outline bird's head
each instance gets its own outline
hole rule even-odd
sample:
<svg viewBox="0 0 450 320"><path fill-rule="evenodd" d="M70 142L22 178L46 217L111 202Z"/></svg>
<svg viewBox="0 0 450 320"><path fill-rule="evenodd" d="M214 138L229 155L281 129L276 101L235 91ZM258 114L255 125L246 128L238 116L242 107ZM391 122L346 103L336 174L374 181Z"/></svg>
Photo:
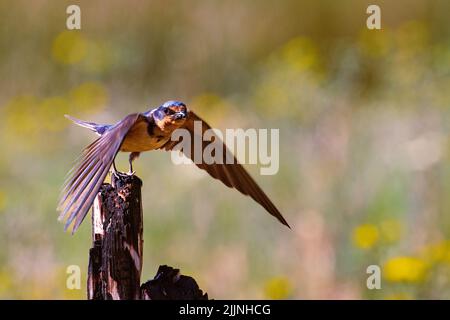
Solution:
<svg viewBox="0 0 450 320"><path fill-rule="evenodd" d="M177 101L167 101L159 107L153 112L153 117L157 126L163 131L172 131L182 126L187 118L188 112L186 105L184 103Z"/></svg>

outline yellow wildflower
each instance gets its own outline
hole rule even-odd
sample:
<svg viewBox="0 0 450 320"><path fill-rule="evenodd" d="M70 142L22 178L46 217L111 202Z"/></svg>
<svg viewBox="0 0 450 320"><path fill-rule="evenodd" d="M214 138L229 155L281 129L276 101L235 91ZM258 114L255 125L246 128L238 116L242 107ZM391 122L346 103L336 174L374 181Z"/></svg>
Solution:
<svg viewBox="0 0 450 320"><path fill-rule="evenodd" d="M450 263L450 240L445 240L438 243L429 245L424 248L423 252L423 256L424 258L432 263L442 263L440 262Z"/></svg>
<svg viewBox="0 0 450 320"><path fill-rule="evenodd" d="M353 242L355 246L361 249L369 249L373 247L377 242L379 238L379 233L378 229L375 225L371 224L362 224L364 225L357 226L353 231Z"/></svg>
<svg viewBox="0 0 450 320"><path fill-rule="evenodd" d="M407 293L394 293L396 294L391 294L386 296L384 299L387 300L412 300L413 298L414 297Z"/></svg>
<svg viewBox="0 0 450 320"><path fill-rule="evenodd" d="M402 256L389 259L385 264L383 270L384 278L389 281L394 282L419 282L423 280L426 275L427 268L427 264L422 260L418 258L406 256Z"/></svg>
<svg viewBox="0 0 450 320"><path fill-rule="evenodd" d="M54 59L58 62L65 64L72 64L76 63L80 61L86 56L87 46L87 40L83 37L81 33L77 31L64 31L57 35L53 42L52 49L52 55Z"/></svg>
<svg viewBox="0 0 450 320"><path fill-rule="evenodd" d="M274 277L267 282L265 288L265 294L267 298L272 299L285 299L289 297L292 292L292 286L288 279L285 277Z"/></svg>

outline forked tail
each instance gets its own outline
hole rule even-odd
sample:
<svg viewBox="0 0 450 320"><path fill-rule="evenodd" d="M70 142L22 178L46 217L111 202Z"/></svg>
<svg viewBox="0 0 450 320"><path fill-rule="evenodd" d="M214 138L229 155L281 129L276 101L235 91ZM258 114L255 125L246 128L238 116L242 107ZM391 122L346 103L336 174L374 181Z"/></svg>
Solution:
<svg viewBox="0 0 450 320"><path fill-rule="evenodd" d="M83 121L79 119L73 117L69 115L65 115L65 117L73 122L78 125L85 128L89 129L97 134L101 136L106 130L106 129L110 127L109 125L98 124L91 122Z"/></svg>

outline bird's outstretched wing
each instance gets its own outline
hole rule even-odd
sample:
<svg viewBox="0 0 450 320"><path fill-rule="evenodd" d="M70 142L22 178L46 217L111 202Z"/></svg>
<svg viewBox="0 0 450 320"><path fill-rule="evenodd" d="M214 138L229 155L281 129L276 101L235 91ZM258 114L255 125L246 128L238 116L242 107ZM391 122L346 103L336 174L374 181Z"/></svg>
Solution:
<svg viewBox="0 0 450 320"><path fill-rule="evenodd" d="M66 231L73 222L72 234L76 231L92 205L101 185L102 184L125 137L131 128L137 123L141 121L146 121L145 117L137 113L129 115L108 130L101 136L87 147L83 151L76 163L69 173L62 190L58 210L60 211L59 220L63 220L67 216L65 227Z"/></svg>
<svg viewBox="0 0 450 320"><path fill-rule="evenodd" d="M205 171L214 178L220 180L227 186L231 188L235 188L243 194L251 197L268 211L272 215L278 219L283 224L290 228L290 226L272 202L243 167L233 155L229 155L227 159L235 159L231 165L226 163L227 152L229 154L230 152L223 142L223 149L223 164L215 163L211 164L207 164L202 161L201 163L195 163L199 168ZM202 125L202 130L201 134L203 135L205 131L212 128L207 123L190 110L189 115L183 127L189 131L191 135L191 150L190 155L185 155L194 160L194 144L196 132L194 130L194 121L200 121ZM168 151L172 150L181 141L173 141L169 140L162 148ZM212 142L208 141L204 141L201 137L197 141L202 141L202 155L204 149ZM217 135L214 139L218 139Z"/></svg>

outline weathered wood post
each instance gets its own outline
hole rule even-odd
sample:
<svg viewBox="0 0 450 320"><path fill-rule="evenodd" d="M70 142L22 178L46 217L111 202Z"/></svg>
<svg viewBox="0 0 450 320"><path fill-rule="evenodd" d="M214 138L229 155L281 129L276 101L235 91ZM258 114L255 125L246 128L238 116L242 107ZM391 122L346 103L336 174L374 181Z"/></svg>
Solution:
<svg viewBox="0 0 450 320"><path fill-rule="evenodd" d="M95 201L92 213L92 233L93 247L90 251L88 274L88 299L116 300L127 299L140 299L140 279L142 268L143 240L143 232L141 191L142 181L136 176L123 176L117 177L112 175L112 184L103 184Z"/></svg>
<svg viewBox="0 0 450 320"><path fill-rule="evenodd" d="M179 270L165 265L159 267L156 276L140 286L140 278L142 269L143 245L143 219L141 195L142 181L136 176L121 175L117 177L112 175L112 184L103 184L94 203L92 214L92 237L93 245L89 252L89 258L87 294L89 300L124 300L128 299L159 300L179 299L198 300L208 300L208 295L201 290L194 279L180 274Z"/></svg>

